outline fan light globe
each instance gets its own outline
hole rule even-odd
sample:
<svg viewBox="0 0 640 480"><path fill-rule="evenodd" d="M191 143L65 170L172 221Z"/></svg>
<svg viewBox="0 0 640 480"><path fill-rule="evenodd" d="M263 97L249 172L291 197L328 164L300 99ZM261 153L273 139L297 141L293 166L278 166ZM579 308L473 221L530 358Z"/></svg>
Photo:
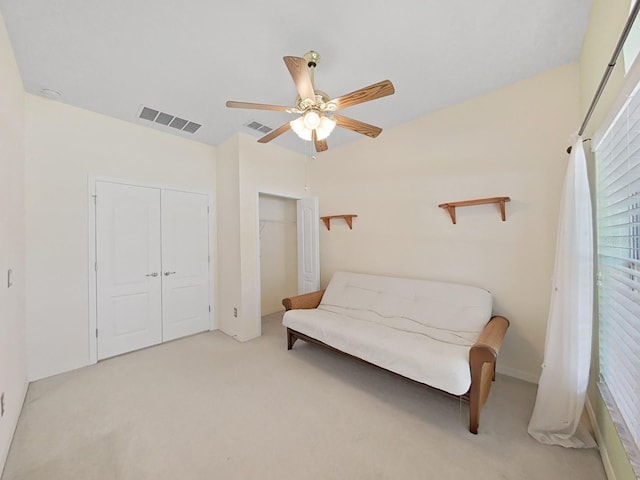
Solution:
<svg viewBox="0 0 640 480"><path fill-rule="evenodd" d="M321 119L317 112L313 110L311 110L304 114L303 119L304 123L307 128L312 130L317 128L320 124Z"/></svg>
<svg viewBox="0 0 640 480"><path fill-rule="evenodd" d="M332 119L323 115L320 119L320 123L316 130L316 136L317 140L325 140L332 132L336 126L336 122Z"/></svg>
<svg viewBox="0 0 640 480"><path fill-rule="evenodd" d="M293 131L302 139L308 141L312 140L312 130L308 128L305 124L303 117L299 117L289 123Z"/></svg>

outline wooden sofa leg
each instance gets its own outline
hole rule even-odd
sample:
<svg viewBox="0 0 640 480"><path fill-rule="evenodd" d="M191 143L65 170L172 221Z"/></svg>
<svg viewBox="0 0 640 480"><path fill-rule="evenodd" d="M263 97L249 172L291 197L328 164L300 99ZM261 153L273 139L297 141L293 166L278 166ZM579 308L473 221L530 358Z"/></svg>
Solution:
<svg viewBox="0 0 640 480"><path fill-rule="evenodd" d="M479 418L480 409L479 402L479 391L474 393L474 390L480 390L475 388L473 384L470 392L469 407L469 431L474 434L478 434Z"/></svg>
<svg viewBox="0 0 640 480"><path fill-rule="evenodd" d="M296 342L297 338L296 336L292 334L291 330L288 327L287 330L287 350L291 350L292 349L295 342Z"/></svg>

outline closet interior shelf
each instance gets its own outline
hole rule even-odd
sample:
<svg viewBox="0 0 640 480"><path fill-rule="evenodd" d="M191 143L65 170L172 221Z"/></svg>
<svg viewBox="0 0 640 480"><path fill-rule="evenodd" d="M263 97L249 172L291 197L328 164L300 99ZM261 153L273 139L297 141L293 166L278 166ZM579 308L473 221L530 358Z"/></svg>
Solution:
<svg viewBox="0 0 640 480"><path fill-rule="evenodd" d="M352 219L358 216L355 214L342 214L340 215L324 216L320 217L329 231L331 228L331 219L342 218L345 220L350 229L352 229Z"/></svg>
<svg viewBox="0 0 640 480"><path fill-rule="evenodd" d="M511 201L510 197L492 197L488 198L451 202L445 203L438 205L441 208L448 210L452 220L453 224L456 224L456 217L455 208L458 207L495 203L499 205L502 221L506 221L505 203Z"/></svg>

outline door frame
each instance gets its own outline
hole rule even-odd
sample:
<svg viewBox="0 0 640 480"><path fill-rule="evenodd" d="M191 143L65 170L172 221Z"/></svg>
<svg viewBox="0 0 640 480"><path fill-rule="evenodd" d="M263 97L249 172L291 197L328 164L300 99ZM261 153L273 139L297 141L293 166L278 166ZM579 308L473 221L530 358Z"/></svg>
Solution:
<svg viewBox="0 0 640 480"><path fill-rule="evenodd" d="M215 192L211 190L196 189L158 183L154 183L132 179L126 179L103 176L89 175L87 179L88 247L87 269L88 273L88 330L89 364L96 364L98 360L97 355L97 273L95 268L97 248L96 240L96 182L101 182L178 191L197 194L207 195L209 208L208 217L209 226L208 230L209 258L209 303L211 307L209 314L209 331L218 329L215 300L216 296L215 271L215 263L217 259L216 240L214 228L216 224Z"/></svg>
<svg viewBox="0 0 640 480"><path fill-rule="evenodd" d="M260 253L261 249L260 228L260 195L268 195L297 201L306 198L320 198L313 195L303 195L288 193L284 193L281 191L265 189L258 189L255 196L256 208L256 216L255 220L256 230L256 245L257 249L256 262L257 263L256 288L257 296L254 300L257 302L259 314L257 319L258 325L258 331L260 336L262 335L261 286L261 262ZM299 227L296 221L296 228Z"/></svg>

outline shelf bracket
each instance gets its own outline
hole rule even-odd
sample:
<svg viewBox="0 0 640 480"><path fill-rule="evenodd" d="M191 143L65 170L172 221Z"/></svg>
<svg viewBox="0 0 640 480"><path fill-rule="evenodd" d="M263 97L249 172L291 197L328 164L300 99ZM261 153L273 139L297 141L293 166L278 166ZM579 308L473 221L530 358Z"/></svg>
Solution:
<svg viewBox="0 0 640 480"><path fill-rule="evenodd" d="M452 220L453 224L456 224L456 219L455 206L449 205L448 204L447 209Z"/></svg>

